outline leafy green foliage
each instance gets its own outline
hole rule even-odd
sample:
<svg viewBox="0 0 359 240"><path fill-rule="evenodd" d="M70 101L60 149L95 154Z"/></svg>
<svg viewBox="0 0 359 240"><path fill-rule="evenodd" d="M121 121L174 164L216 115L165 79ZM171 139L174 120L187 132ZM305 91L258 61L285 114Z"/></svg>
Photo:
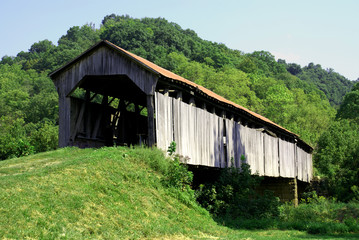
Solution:
<svg viewBox="0 0 359 240"><path fill-rule="evenodd" d="M296 76L301 80L309 84L313 89L313 87L317 88L322 91L326 95L330 102L334 106L339 106L343 100L344 95L349 92L354 83L341 75L337 73L332 69L324 69L318 64L310 63L306 66L302 68L298 64L292 63L287 64L284 60L277 61L282 64L286 67L287 71Z"/></svg>
<svg viewBox="0 0 359 240"><path fill-rule="evenodd" d="M358 100L359 86L357 83L351 91L345 96L343 104L340 107L337 114L336 120L330 127L321 137L318 142L318 149L314 163L319 172L325 179L328 182L330 194L340 200L345 201L353 199L359 200L359 193L358 189L359 185L359 121Z"/></svg>
<svg viewBox="0 0 359 240"><path fill-rule="evenodd" d="M47 121L43 122L41 122L35 125L31 132L30 138L30 142L32 146L34 146L35 153L36 152L44 152L52 150L57 148L58 142L58 127L51 122ZM31 124L30 126L27 127L31 127Z"/></svg>
<svg viewBox="0 0 359 240"><path fill-rule="evenodd" d="M309 193L308 194L307 198L302 200L302 202L297 208L289 204L285 204L280 207L280 219L282 222L282 228L292 228L303 231L306 231L312 234L344 233L351 232L359 232L359 206L358 202L351 202L347 204L335 202L336 201L327 199L321 196L317 196L315 192Z"/></svg>
<svg viewBox="0 0 359 240"><path fill-rule="evenodd" d="M256 175L251 175L250 166L242 160L241 169L232 167L223 169L223 170L217 183L211 184L207 184L201 185L199 190L197 192L197 199L202 206L218 217L223 218L230 218L234 219L239 218L258 218L256 219L276 217L279 213L278 208L279 204L279 200L273 196L272 192L265 192L263 196L255 191L262 179Z"/></svg>
<svg viewBox="0 0 359 240"><path fill-rule="evenodd" d="M356 186L359 186L359 125L344 119L333 123L329 129L320 137L318 144L318 151L315 156L314 163L320 174L327 179L329 186L330 194L340 200L345 201L353 199L359 199L358 193L354 191Z"/></svg>
<svg viewBox="0 0 359 240"><path fill-rule="evenodd" d="M34 152L34 147L30 144L30 140L27 135L26 131L23 127L24 123L24 119L20 118L15 119L8 116L2 116L0 119L0 160L3 160L7 158L14 157L18 157L28 155Z"/></svg>
<svg viewBox="0 0 359 240"><path fill-rule="evenodd" d="M0 114L1 118L0 131L0 160L12 157L17 157L27 155L36 152L54 149L57 147L57 127L55 124L58 118L57 95L53 84L49 78L43 73L40 74L33 70L23 70L20 64L15 64L11 65L6 64L0 66ZM33 49L33 53L41 51Z"/></svg>
<svg viewBox="0 0 359 240"><path fill-rule="evenodd" d="M168 148L167 153L171 156L175 153L176 149L176 142L172 141L170 144L170 146Z"/></svg>
<svg viewBox="0 0 359 240"><path fill-rule="evenodd" d="M359 83L356 83L351 91L345 95L343 102L340 107L337 114L337 118L340 119L348 119L356 121L359 125Z"/></svg>
<svg viewBox="0 0 359 240"><path fill-rule="evenodd" d="M58 46L55 46L51 41L47 40L39 41L31 46L28 52L23 51L17 54L17 56L13 58L9 57L4 57L0 63L1 64L20 64L24 70L28 70L33 69L40 73L45 72L53 71L79 55L88 48L100 40L98 32L93 25L87 24L81 27L75 26L70 28L67 32L67 34L61 37L58 42Z"/></svg>
<svg viewBox="0 0 359 240"><path fill-rule="evenodd" d="M173 140L169 146L167 151L172 161L170 162L168 170L165 175L164 184L175 188L180 189L183 191L186 190L190 192L193 192L190 187L192 183L193 179L193 173L189 171L187 165L184 164L180 162L180 156L177 154L175 154L176 148L176 144Z"/></svg>
<svg viewBox="0 0 359 240"><path fill-rule="evenodd" d="M179 157L174 157L171 163L170 164L168 171L165 176L165 182L164 182L166 185L181 189L181 190L185 190L185 189L189 190L193 179L193 173L189 171L188 172L187 165L185 165L179 161Z"/></svg>

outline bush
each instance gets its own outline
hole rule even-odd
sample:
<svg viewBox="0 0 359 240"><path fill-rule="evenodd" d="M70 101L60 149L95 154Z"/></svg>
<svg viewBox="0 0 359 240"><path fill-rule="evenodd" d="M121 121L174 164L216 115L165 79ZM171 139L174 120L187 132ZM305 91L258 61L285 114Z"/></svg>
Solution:
<svg viewBox="0 0 359 240"><path fill-rule="evenodd" d="M0 161L8 158L15 157L25 156L30 154L34 152L34 147L31 145L25 129L24 127L25 123L23 118L19 118L15 119L3 115L0 119Z"/></svg>
<svg viewBox="0 0 359 240"><path fill-rule="evenodd" d="M186 190L190 190L190 187L192 183L193 177L193 173L189 171L188 170L187 166L180 162L180 156L175 154L174 154L176 150L176 144L175 142L171 142L167 152L169 153L171 159L168 170L165 174L165 183L167 186L171 186L182 190L182 191Z"/></svg>
<svg viewBox="0 0 359 240"><path fill-rule="evenodd" d="M179 157L174 157L170 164L168 171L165 175L165 180L167 185L170 186L181 189L181 190L190 189L191 184L193 179L193 173L189 171L188 172L187 166L183 164L179 161Z"/></svg>
<svg viewBox="0 0 359 240"><path fill-rule="evenodd" d="M33 153L43 152L56 149L58 145L58 126L49 121L46 121L35 124L31 123L25 124L24 118L13 118L8 116L4 116L0 118L0 160L2 160L13 157L17 157L29 155Z"/></svg>
<svg viewBox="0 0 359 240"><path fill-rule="evenodd" d="M285 204L280 207L280 214L281 228L301 230L306 232L314 234L343 233L352 232L359 232L359 203L357 202L344 203L338 202L332 199L328 199L321 196L317 196L315 192L305 194L306 198L302 200L298 207L289 204Z"/></svg>
<svg viewBox="0 0 359 240"><path fill-rule="evenodd" d="M268 191L261 195L255 190L263 179L257 175L251 175L250 166L243 161L245 160L242 156L242 162L241 169L232 167L223 169L219 179L220 180L213 184L202 184L196 194L198 202L209 211L219 217L234 218L257 218L255 219L277 217L279 214L279 200L273 196L273 193Z"/></svg>
<svg viewBox="0 0 359 240"><path fill-rule="evenodd" d="M43 152L51 150L55 150L58 146L58 126L57 126L51 122L47 121L37 124L38 125L32 132L30 138L31 143L34 147L35 152Z"/></svg>

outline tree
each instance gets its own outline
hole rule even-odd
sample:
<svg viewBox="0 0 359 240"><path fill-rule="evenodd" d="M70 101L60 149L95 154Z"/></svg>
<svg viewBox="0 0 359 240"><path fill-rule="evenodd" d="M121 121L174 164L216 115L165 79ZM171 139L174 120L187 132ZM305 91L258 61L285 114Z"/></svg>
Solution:
<svg viewBox="0 0 359 240"><path fill-rule="evenodd" d="M55 47L51 41L47 40L42 40L44 41L39 41L38 43L34 43L29 50L29 53L38 53L36 54L44 53L51 50L55 48Z"/></svg>
<svg viewBox="0 0 359 240"><path fill-rule="evenodd" d="M0 119L0 161L12 157L18 157L28 155L34 152L34 148L30 143L26 131L24 127L25 123L22 118L15 118L7 116L1 116Z"/></svg>
<svg viewBox="0 0 359 240"><path fill-rule="evenodd" d="M359 124L359 83L356 83L353 88L352 91L345 95L344 100L338 111L337 115L337 119L350 119L355 121Z"/></svg>
<svg viewBox="0 0 359 240"><path fill-rule="evenodd" d="M297 73L296 76L301 80L310 84L310 85L314 86L324 92L330 102L334 106L339 106L341 103L346 93L348 93L354 84L354 82L350 81L333 70L328 71L324 69L318 64L311 63L307 66L303 67L300 73Z"/></svg>
<svg viewBox="0 0 359 240"><path fill-rule="evenodd" d="M359 196L355 190L359 185L359 125L358 125L351 121L346 119L342 119L333 123L329 129L321 136L318 142L318 149L314 159L314 165L319 172L320 175L327 179L329 188L329 193L338 199L344 201L348 201L352 199L356 199L359 200Z"/></svg>
<svg viewBox="0 0 359 240"><path fill-rule="evenodd" d="M287 71L294 75L297 75L302 72L301 66L297 64L293 63L291 63L287 65Z"/></svg>

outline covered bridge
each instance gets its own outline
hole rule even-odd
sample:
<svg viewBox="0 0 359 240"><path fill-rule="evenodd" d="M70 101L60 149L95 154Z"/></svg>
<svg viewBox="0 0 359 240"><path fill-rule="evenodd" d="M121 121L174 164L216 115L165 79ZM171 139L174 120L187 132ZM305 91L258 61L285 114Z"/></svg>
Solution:
<svg viewBox="0 0 359 240"><path fill-rule="evenodd" d="M97 147L109 145L128 145L145 144L166 150L173 140L177 145L177 153L183 156L189 165L223 168L229 166L240 167L242 154L250 165L252 170L260 175L293 181L310 182L312 178L312 148L296 135L266 118L226 99L201 86L156 65L107 41L101 41L61 68L50 74L59 95L59 147L71 146L88 147Z"/></svg>

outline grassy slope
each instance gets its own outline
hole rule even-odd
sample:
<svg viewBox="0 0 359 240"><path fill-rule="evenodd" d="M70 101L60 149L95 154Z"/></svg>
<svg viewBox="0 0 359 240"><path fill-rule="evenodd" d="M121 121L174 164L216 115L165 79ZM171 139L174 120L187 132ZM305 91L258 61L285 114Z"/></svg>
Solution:
<svg viewBox="0 0 359 240"><path fill-rule="evenodd" d="M253 231L232 229L216 224L206 211L199 207L184 193L164 187L161 181L166 170L168 163L158 150L118 148L88 149L65 148L56 151L39 154L23 158L0 161L0 239L133 239L137 238L158 239L285 239L319 238L297 231ZM336 235L334 239L345 239Z"/></svg>

